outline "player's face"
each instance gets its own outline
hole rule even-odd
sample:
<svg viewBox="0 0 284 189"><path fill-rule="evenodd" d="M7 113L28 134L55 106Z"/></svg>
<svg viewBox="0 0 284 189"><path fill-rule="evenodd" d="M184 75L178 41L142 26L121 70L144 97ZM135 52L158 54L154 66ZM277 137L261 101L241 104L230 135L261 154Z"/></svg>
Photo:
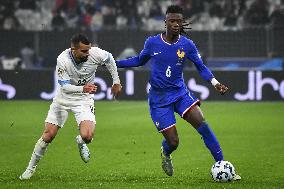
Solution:
<svg viewBox="0 0 284 189"><path fill-rule="evenodd" d="M180 31L182 27L183 19L183 15L178 13L169 13L166 15L166 19L165 21L167 33L171 35L179 35L180 33Z"/></svg>
<svg viewBox="0 0 284 189"><path fill-rule="evenodd" d="M91 49L91 44L86 45L80 42L78 46L74 47L72 47L73 54L75 57L77 61L82 62L86 62L88 59L89 53L90 47Z"/></svg>

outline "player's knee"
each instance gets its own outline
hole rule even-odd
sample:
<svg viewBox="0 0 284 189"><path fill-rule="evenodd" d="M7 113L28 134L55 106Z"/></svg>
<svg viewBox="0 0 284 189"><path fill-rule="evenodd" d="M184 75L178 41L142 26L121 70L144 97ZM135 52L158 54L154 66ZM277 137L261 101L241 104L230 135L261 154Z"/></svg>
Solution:
<svg viewBox="0 0 284 189"><path fill-rule="evenodd" d="M49 143L53 142L52 141L55 137L55 135L51 133L44 133L42 137L44 142Z"/></svg>
<svg viewBox="0 0 284 189"><path fill-rule="evenodd" d="M82 138L84 142L88 144L89 143L92 141L93 137L93 135L91 134L85 134L80 136L82 137Z"/></svg>
<svg viewBox="0 0 284 189"><path fill-rule="evenodd" d="M172 150L176 150L178 147L179 143L179 139L180 138L176 137L172 139L171 138L170 144L169 144Z"/></svg>

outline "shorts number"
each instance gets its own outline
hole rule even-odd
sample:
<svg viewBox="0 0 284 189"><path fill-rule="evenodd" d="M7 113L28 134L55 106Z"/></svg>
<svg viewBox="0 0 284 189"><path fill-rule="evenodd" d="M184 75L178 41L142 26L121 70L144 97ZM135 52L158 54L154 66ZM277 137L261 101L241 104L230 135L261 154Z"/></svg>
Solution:
<svg viewBox="0 0 284 189"><path fill-rule="evenodd" d="M166 77L171 77L171 66L168 66L167 70L166 71Z"/></svg>
<svg viewBox="0 0 284 189"><path fill-rule="evenodd" d="M95 107L94 106L90 106L91 111L95 116Z"/></svg>

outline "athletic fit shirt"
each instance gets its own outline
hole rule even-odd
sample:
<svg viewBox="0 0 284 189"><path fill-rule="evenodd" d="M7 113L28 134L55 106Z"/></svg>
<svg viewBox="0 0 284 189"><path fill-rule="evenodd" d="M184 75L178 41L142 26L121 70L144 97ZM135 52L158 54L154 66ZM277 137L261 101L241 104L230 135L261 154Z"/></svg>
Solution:
<svg viewBox="0 0 284 189"><path fill-rule="evenodd" d="M149 102L150 106L155 107L161 107L169 104L174 102L183 95L187 94L188 90L184 82L183 75L183 69L185 60L188 59L193 62L197 69L201 77L207 81L210 81L214 77L210 70L202 63L201 57L193 41L181 35L180 35L176 43L171 44L167 42L162 38L162 34L150 37L145 41L144 48L141 52L139 56L133 57L129 59L116 61L118 67L133 67L140 66L145 64L149 61L151 67L151 71L149 83L152 85L149 92Z"/></svg>
<svg viewBox="0 0 284 189"><path fill-rule="evenodd" d="M88 83L94 83L95 75L98 66L102 65L106 65L107 68L111 74L113 79L113 83L120 83L116 65L112 55L108 52L97 47L92 47L89 51L89 56L87 61L78 64L75 61L70 48L65 50L58 56L57 61L56 71L58 82L60 86L57 90L54 100L59 103L68 104L73 102L77 102L83 100L87 100L88 101L93 99L93 94L85 93L81 90L80 91L71 93L64 91L62 87L67 84L78 86L82 86Z"/></svg>

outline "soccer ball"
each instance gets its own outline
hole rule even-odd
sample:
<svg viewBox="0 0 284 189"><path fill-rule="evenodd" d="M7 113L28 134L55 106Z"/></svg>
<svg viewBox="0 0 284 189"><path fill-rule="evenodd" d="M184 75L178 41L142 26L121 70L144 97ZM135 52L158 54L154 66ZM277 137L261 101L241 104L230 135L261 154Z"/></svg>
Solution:
<svg viewBox="0 0 284 189"><path fill-rule="evenodd" d="M219 182L228 182L232 180L235 175L235 169L233 165L228 161L218 161L212 166L211 170L211 174L214 181Z"/></svg>

